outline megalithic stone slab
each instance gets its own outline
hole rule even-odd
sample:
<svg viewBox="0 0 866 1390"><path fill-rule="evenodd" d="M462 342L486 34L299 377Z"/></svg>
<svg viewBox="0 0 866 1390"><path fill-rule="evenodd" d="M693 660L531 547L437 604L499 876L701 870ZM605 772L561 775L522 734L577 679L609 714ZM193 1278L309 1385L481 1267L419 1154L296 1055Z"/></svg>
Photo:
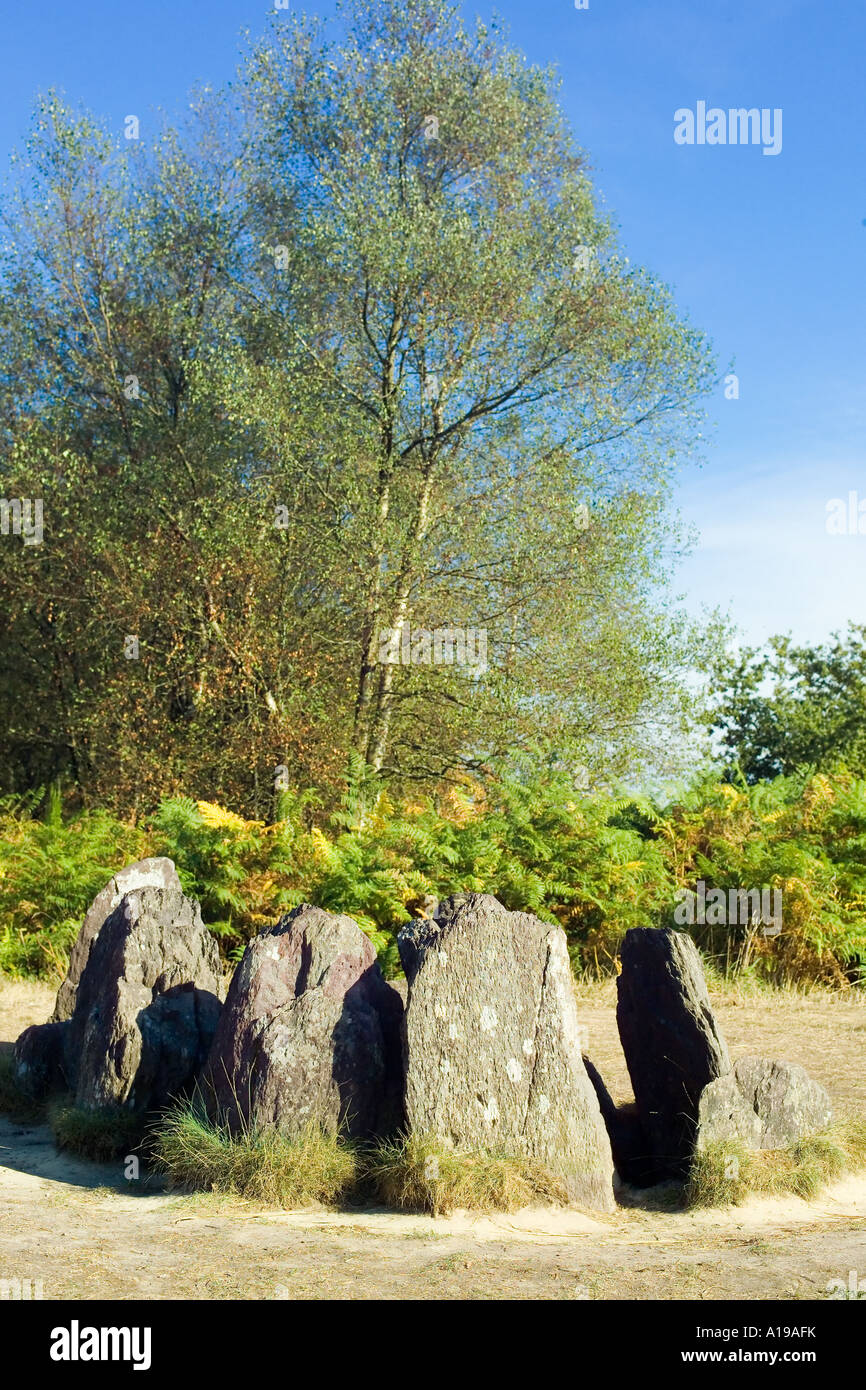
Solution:
<svg viewBox="0 0 866 1390"><path fill-rule="evenodd" d="M68 971L58 991L52 1021L63 1021L71 1018L74 1012L78 985L96 939L106 919L117 906L124 894L148 887L181 890L181 885L173 861L167 858L149 858L127 866L114 875L96 897L87 912L70 954Z"/></svg>
<svg viewBox="0 0 866 1390"><path fill-rule="evenodd" d="M383 979L371 941L351 918L305 904L250 941L232 979L202 1085L209 1112L234 1128L273 1126L294 1138L312 1121L331 1134L341 1130L351 1137L367 1138L397 1130L402 1120L400 1053L400 1025L403 1007L400 997Z"/></svg>
<svg viewBox="0 0 866 1390"><path fill-rule="evenodd" d="M66 1082L64 1062L65 1038L70 1026L68 1022L49 1022L30 1026L21 1033L15 1043L14 1052L15 1081L20 1090L33 1099L44 1099L52 1090L65 1090Z"/></svg>
<svg viewBox="0 0 866 1390"><path fill-rule="evenodd" d="M702 1152L714 1144L734 1140L741 1142L748 1149L760 1148L761 1123L757 1115L744 1096L738 1085L735 1073L730 1072L712 1081L704 1088L699 1103L697 1130L695 1138L695 1152Z"/></svg>
<svg viewBox="0 0 866 1390"><path fill-rule="evenodd" d="M699 954L693 940L681 932L654 928L631 928L626 934L620 951L622 970L617 980L617 1024L638 1110L650 1144L659 1179L686 1175L695 1145L700 1098L707 1084L732 1071L728 1050L712 1011Z"/></svg>
<svg viewBox="0 0 866 1390"><path fill-rule="evenodd" d="M828 1092L800 1066L767 1058L749 1057L736 1061L732 1074L720 1078L708 1085L701 1096L696 1148L701 1151L713 1143L738 1139L750 1149L781 1149L822 1130L833 1120L832 1104Z"/></svg>
<svg viewBox="0 0 866 1390"><path fill-rule="evenodd" d="M528 914L508 911L491 895L467 894L441 903L435 920L412 921L399 933L398 946L410 989L404 1028L405 1101L407 1122L414 1133L436 1136L441 1143L463 1149L493 1151L538 1160L562 1181L572 1202L607 1212L613 1209L613 1156L598 1101L582 1061L580 1033L565 933Z"/></svg>
<svg viewBox="0 0 866 1390"><path fill-rule="evenodd" d="M175 889L148 888L125 894L99 931L78 986L75 1011L68 1030L67 1073L74 1077L76 1103L86 1108L121 1105L136 1111L158 1109L176 1096L188 1093L198 1078L210 1049L220 1012L220 964L215 940L203 925L198 905Z"/></svg>
<svg viewBox="0 0 866 1390"><path fill-rule="evenodd" d="M827 1127L834 1117L829 1093L799 1065L758 1057L746 1057L735 1062L734 1071L739 1088L760 1123L758 1146L763 1149L783 1148Z"/></svg>

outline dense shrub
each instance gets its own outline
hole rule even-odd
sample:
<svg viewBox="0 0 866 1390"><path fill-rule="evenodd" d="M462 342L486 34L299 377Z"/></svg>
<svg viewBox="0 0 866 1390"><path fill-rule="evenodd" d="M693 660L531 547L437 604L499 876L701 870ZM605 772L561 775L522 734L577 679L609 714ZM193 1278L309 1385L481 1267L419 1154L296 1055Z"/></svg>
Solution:
<svg viewBox="0 0 866 1390"><path fill-rule="evenodd" d="M117 866L145 854L168 853L229 958L236 958L251 935L303 900L352 915L375 942L387 971L398 969L394 938L411 896L470 890L492 891L511 909L527 909L566 928L576 972L612 972L623 932L632 925L673 925L677 891L702 881L710 888L781 888L783 896L783 931L773 938L751 924L688 926L711 963L726 973L748 972L778 981L862 982L866 960L866 782L841 769L832 774L802 774L745 788L706 780L665 808L644 800L578 794L563 782L483 785L467 780L441 798L394 804L383 791L366 810L348 802L341 813L317 823L313 794L283 797L276 824L250 821L213 804L177 797L163 802L149 822L131 827L99 811L83 811L63 820L56 793L42 818L33 816L35 802L0 807L0 968L23 975L56 973L87 904Z"/></svg>
<svg viewBox="0 0 866 1390"><path fill-rule="evenodd" d="M0 803L0 969L13 974L51 974L65 968L65 956L81 924L81 917L92 899L118 868L147 854L149 838L141 829L124 824L103 811L91 811L63 820L60 795L54 789L48 794L43 815L35 818L32 811L44 799L41 792L20 799L6 798Z"/></svg>

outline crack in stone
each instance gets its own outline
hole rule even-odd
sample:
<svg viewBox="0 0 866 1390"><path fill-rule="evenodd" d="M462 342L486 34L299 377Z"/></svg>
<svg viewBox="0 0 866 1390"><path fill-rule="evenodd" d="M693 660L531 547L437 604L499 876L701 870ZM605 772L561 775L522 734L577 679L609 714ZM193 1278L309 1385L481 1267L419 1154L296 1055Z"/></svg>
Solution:
<svg viewBox="0 0 866 1390"><path fill-rule="evenodd" d="M533 1033L533 1062L527 1094L527 1099L521 1131L525 1135L529 1118L530 1107L531 1107L540 1052L538 1040L541 1014L543 1006L546 986L551 959L551 943L548 939L535 1022Z"/></svg>

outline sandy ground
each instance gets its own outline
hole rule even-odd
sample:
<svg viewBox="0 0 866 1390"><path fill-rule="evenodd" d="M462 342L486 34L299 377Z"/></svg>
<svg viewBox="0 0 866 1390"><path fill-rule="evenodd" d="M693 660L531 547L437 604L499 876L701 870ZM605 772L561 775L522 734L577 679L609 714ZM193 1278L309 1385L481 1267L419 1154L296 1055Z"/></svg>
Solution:
<svg viewBox="0 0 866 1390"><path fill-rule="evenodd" d="M809 1204L796 1199L762 1199L724 1211L685 1213L624 1205L610 1218L543 1208L512 1215L432 1218L377 1211L280 1213L210 1195L182 1196L166 1192L153 1179L126 1180L121 1165L97 1165L56 1153L48 1129L24 1127L0 1116L0 1279L41 1280L44 1298L343 1299L824 1299L831 1279L866 1278L866 1178L846 1179ZM866 1113L866 1007L831 996L753 998L727 995L714 1001L734 1057L757 1051L801 1062L830 1089L840 1111ZM580 1007L589 1035L589 1050L618 1101L629 1099L628 1080L616 1033L610 986L588 991ZM42 985L0 984L0 1040L11 1041L25 1025L48 1017L54 994Z"/></svg>

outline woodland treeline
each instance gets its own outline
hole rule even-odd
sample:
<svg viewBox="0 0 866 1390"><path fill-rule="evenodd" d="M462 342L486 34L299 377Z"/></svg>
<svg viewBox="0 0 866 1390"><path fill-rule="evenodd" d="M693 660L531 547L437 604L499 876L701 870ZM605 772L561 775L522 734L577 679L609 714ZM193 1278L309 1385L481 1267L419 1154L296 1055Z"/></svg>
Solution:
<svg viewBox="0 0 866 1390"><path fill-rule="evenodd" d="M811 648L779 635L763 651L737 650L723 621L690 622L676 599L675 565L686 544L672 502L677 469L699 449L715 367L708 341L684 320L666 287L623 255L559 105L554 74L529 67L495 28L467 27L438 0L377 0L357 6L333 39L317 21L276 15L226 91L200 91L177 127L141 113L114 130L52 92L38 102L31 140L6 184L0 269L0 968L22 973L60 970L84 909L121 861L168 852L230 955L275 914L305 899L354 915L390 964L408 896L478 888L565 926L577 969L610 970L624 929L651 921L669 923L678 889L780 887L786 929L771 939L752 921L689 927L719 968L849 985L866 964L866 628L857 625ZM484 638L484 661L459 659L468 634ZM20 522L41 504L41 534Z"/></svg>
<svg viewBox="0 0 866 1390"><path fill-rule="evenodd" d="M352 778L403 790L556 765L609 786L624 774L678 769L694 711L684 672L706 667L708 643L672 601L669 579L683 542L670 501L674 469L700 441L700 405L715 371L707 341L678 315L667 289L622 255L558 105L554 76L526 65L494 29L466 28L439 0L365 2L335 42L315 22L276 16L269 34L250 48L232 88L198 93L182 126L160 128L143 114L112 130L50 93L39 103L30 144L7 185L0 304L0 485L4 499L43 499L42 544L4 534L0 605L0 720L5 744L0 789L15 793L58 782L81 802L135 815L172 792L221 801L246 815L272 817L280 789L314 787L334 805ZM455 661L381 661L382 633L442 629L485 633L486 669Z"/></svg>

